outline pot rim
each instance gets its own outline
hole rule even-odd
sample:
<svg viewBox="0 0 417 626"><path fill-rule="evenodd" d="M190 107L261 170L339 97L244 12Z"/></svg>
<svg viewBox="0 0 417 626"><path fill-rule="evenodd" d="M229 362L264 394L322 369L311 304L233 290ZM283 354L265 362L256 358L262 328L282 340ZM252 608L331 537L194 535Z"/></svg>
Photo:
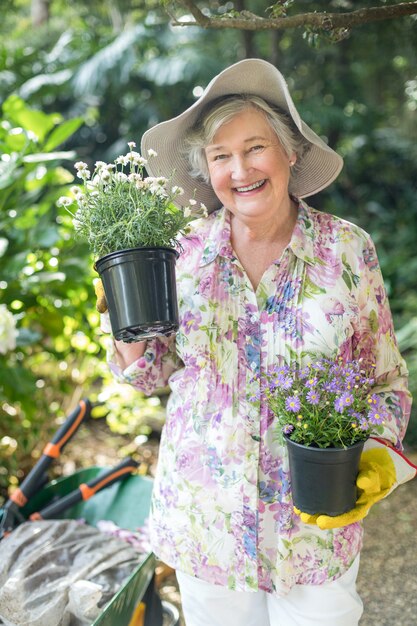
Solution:
<svg viewBox="0 0 417 626"><path fill-rule="evenodd" d="M300 443L292 440L289 435L283 434L285 440L290 442L293 446L305 449L310 449L315 451L330 452L334 452L339 450L343 451L357 447L363 446L369 437L367 439L361 440L351 445L345 447L341 446L329 446L325 448L317 447L310 445Z"/></svg>
<svg viewBox="0 0 417 626"><path fill-rule="evenodd" d="M98 272L97 265L102 263L110 258L114 258L118 256L124 256L127 254L137 251L143 251L147 250L156 251L165 251L173 253L178 260L179 256L179 252L174 248L169 247L165 246L138 246L131 248L126 248L118 250L113 251L96 259L93 266L94 270Z"/></svg>

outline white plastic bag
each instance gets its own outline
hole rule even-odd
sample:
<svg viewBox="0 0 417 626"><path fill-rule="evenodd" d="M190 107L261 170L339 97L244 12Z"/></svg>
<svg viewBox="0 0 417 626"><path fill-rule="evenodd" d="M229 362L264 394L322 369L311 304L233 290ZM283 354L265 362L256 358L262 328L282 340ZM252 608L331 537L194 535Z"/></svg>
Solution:
<svg viewBox="0 0 417 626"><path fill-rule="evenodd" d="M0 543L0 618L6 626L86 626L91 624L143 558L135 549L122 540L104 534L95 528L72 520L52 520L23 523Z"/></svg>

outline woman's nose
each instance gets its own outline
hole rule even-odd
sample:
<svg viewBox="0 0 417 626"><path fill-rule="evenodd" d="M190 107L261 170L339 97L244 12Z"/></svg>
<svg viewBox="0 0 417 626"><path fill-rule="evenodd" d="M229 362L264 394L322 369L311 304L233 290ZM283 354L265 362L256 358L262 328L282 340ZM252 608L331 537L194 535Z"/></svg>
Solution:
<svg viewBox="0 0 417 626"><path fill-rule="evenodd" d="M232 160L231 165L231 175L233 179L239 180L244 178L250 168L250 166L244 156L239 155L235 155Z"/></svg>

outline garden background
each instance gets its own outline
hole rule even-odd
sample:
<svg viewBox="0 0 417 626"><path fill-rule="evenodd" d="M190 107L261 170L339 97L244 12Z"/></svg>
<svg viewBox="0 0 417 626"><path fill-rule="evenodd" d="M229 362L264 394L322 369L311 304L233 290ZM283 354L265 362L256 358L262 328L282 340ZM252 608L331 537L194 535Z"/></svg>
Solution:
<svg viewBox="0 0 417 626"><path fill-rule="evenodd" d="M279 30L221 29L171 25L172 13L184 21L192 21L181 1L174 4L136 0L71 0L1 0L0 43L0 305L0 360L0 489L3 497L33 465L47 439L80 398L88 397L95 403L94 416L107 423L111 431L137 443L158 433L164 418L164 394L149 399L111 380L105 364L105 339L98 330L99 319L95 309L92 260L85 245L75 240L70 218L55 202L74 181L73 161L80 159L92 164L97 160L109 161L126 150L128 140L139 144L142 133L153 124L178 114L198 97L213 75L240 58L258 56L276 64L288 80L296 105L306 122L344 156L346 166L335 185L308 200L312 205L353 221L367 230L375 240L390 300L400 347L409 367L411 391L417 393L417 207L416 198L417 21L415 16L371 22L349 29L304 27ZM242 15L233 11L249 10L270 17L317 11L352 11L358 5L350 0L278 2L272 10L267 0L198 3L199 8L221 20ZM411 449L417 447L417 412L415 408L405 444ZM397 4L376 0L360 3L363 8ZM18 330L15 349L12 344L9 312Z"/></svg>

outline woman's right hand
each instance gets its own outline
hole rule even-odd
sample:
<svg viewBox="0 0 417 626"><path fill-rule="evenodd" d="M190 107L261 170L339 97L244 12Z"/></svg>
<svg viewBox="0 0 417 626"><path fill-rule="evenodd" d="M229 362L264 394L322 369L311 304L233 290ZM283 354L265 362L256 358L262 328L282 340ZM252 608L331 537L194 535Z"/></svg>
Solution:
<svg viewBox="0 0 417 626"><path fill-rule="evenodd" d="M127 343L122 341L114 340L115 353L116 359L118 364L123 370L143 356L147 345L147 341L136 342L132 343Z"/></svg>
<svg viewBox="0 0 417 626"><path fill-rule="evenodd" d="M116 360L118 364L122 369L126 369L130 365L140 358L145 353L147 341L130 343L114 340L115 354ZM101 315L101 327L104 332L111 332L110 322L108 318L108 307L101 278L94 282L94 287L97 300L96 305L97 310Z"/></svg>

